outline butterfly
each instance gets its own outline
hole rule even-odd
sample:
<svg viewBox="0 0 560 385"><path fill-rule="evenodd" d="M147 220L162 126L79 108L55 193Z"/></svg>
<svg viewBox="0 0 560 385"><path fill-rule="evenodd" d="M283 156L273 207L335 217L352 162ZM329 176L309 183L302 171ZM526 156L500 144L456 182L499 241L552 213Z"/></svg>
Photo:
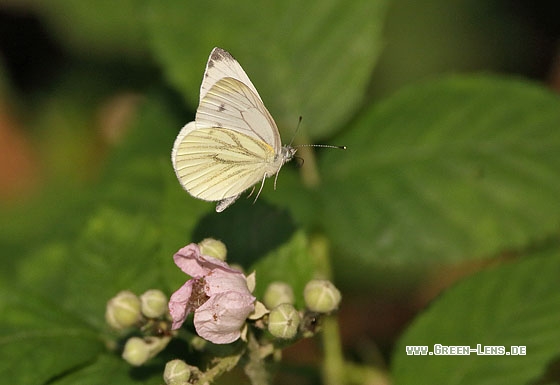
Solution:
<svg viewBox="0 0 560 385"><path fill-rule="evenodd" d="M177 136L172 151L171 159L177 178L185 190L198 199L217 202L216 211L221 212L235 202L243 192L261 182L256 198L260 195L266 178L278 174L282 166L293 158L297 150L289 145L282 146L279 132L276 124L263 102L256 89L238 62L226 51L220 48L214 48L209 57L200 90L200 99L195 120L186 124Z"/></svg>
<svg viewBox="0 0 560 385"><path fill-rule="evenodd" d="M206 67L200 91L200 99L194 122L187 123L181 130L174 143L171 158L176 175L183 188L196 198L217 202L216 211L221 212L235 202L243 192L261 182L255 201L262 191L266 178L275 175L274 188L282 166L294 158L297 149L289 145L282 145L280 135L274 119L266 108L258 92L238 62L227 51L216 47L211 51ZM311 144L306 146L346 149L346 146L316 145Z"/></svg>

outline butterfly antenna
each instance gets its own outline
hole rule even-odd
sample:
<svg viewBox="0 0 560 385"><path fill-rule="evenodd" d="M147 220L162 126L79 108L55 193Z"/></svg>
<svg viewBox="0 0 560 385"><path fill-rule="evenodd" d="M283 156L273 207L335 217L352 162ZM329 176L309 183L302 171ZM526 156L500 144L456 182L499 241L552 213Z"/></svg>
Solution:
<svg viewBox="0 0 560 385"><path fill-rule="evenodd" d="M303 145L298 145L294 146L295 148L304 147L314 147L327 148L331 148L345 150L348 148L345 146L330 145L322 144L301 144Z"/></svg>
<svg viewBox="0 0 560 385"><path fill-rule="evenodd" d="M328 145L324 144L304 144L300 145L293 146L294 148L305 147L315 147L328 148L332 148L345 150L348 148L345 146ZM292 138L289 144L291 146L300 127L302 120L302 116L299 116L298 123L296 129Z"/></svg>
<svg viewBox="0 0 560 385"><path fill-rule="evenodd" d="M289 146L291 146L299 130L302 120L302 116L299 116L298 123L296 127L296 129L294 133L290 142L289 141Z"/></svg>

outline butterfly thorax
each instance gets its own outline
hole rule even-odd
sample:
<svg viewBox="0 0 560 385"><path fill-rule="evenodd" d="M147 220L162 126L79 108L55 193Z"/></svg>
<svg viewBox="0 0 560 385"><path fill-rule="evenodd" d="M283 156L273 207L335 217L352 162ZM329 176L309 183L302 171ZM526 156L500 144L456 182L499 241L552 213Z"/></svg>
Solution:
<svg viewBox="0 0 560 385"><path fill-rule="evenodd" d="M265 173L266 177L269 177L278 173L278 172L283 165L293 159L295 152L296 154L296 149L288 145L284 145L281 149L267 165Z"/></svg>

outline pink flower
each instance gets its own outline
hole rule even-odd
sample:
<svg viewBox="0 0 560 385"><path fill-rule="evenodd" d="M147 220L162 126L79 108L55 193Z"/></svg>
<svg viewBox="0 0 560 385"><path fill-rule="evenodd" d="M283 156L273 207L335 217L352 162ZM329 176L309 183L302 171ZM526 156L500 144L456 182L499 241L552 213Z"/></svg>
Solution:
<svg viewBox="0 0 560 385"><path fill-rule="evenodd" d="M181 270L192 277L170 297L169 308L173 320L172 329L179 329L190 312L194 311L194 325L197 332L202 338L217 344L231 343L240 337L242 328L249 314L254 311L255 298L248 289L246 277L239 271L231 268L228 264L213 257L201 255L198 245L193 243L186 246L178 251L174 256L175 263Z"/></svg>

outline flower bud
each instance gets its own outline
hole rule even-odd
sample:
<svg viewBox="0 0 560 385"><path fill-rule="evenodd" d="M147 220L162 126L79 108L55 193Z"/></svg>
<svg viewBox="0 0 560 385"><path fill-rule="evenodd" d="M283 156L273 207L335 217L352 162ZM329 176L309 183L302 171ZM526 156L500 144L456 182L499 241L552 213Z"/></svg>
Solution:
<svg viewBox="0 0 560 385"><path fill-rule="evenodd" d="M201 254L213 257L223 261L227 260L226 259L227 253L227 249L225 244L218 240L211 238L207 238L198 243Z"/></svg>
<svg viewBox="0 0 560 385"><path fill-rule="evenodd" d="M163 376L164 380L167 385L187 385L191 375L191 367L183 361L178 359L167 362L165 367Z"/></svg>
<svg viewBox="0 0 560 385"><path fill-rule="evenodd" d="M144 339L137 337L132 337L127 340L122 355L123 359L134 366L140 366L163 350L171 340L171 337L167 336L165 337L145 337Z"/></svg>
<svg viewBox="0 0 560 385"><path fill-rule="evenodd" d="M338 289L328 280L313 280L308 282L304 290L304 298L307 308L312 311L320 313L328 313L338 308L341 299L341 295Z"/></svg>
<svg viewBox="0 0 560 385"><path fill-rule="evenodd" d="M291 339L296 335L300 321L300 316L297 310L291 304L283 303L272 309L269 315L268 329L271 334L276 337L286 339Z"/></svg>
<svg viewBox="0 0 560 385"><path fill-rule="evenodd" d="M133 293L129 291L121 291L107 303L106 311L105 315L106 321L114 330L122 330L135 325L141 318L141 312L140 310L141 306L140 299Z"/></svg>
<svg viewBox="0 0 560 385"><path fill-rule="evenodd" d="M142 338L136 337L131 337L126 343L122 355L123 359L133 366L139 366L146 362L150 357L150 349L148 345Z"/></svg>
<svg viewBox="0 0 560 385"><path fill-rule="evenodd" d="M286 283L276 281L278 282L272 282L267 288L263 298L263 301L267 308L271 309L283 303L294 304L294 296L292 288Z"/></svg>
<svg viewBox="0 0 560 385"><path fill-rule="evenodd" d="M148 318L158 318L164 315L167 311L168 299L162 291L153 289L155 290L149 290L144 293L140 296L141 304L141 308L142 314Z"/></svg>

